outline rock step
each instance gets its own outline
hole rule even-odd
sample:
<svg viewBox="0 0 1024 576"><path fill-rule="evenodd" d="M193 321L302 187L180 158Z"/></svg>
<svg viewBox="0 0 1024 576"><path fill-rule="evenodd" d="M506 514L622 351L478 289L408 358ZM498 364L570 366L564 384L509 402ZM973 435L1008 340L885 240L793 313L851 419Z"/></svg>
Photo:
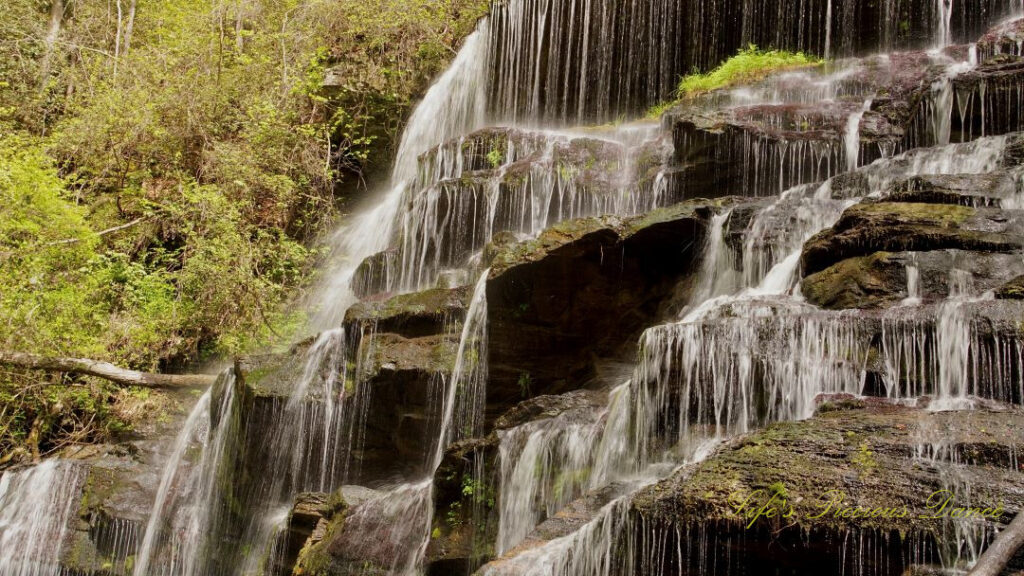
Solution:
<svg viewBox="0 0 1024 576"><path fill-rule="evenodd" d="M1024 509L1024 478L1015 457L1024 447L1019 430L1024 424L1024 414L1019 409L939 413L882 403L853 400L823 405L817 416L806 421L775 424L762 431L735 440L692 470L642 490L633 500L634 534L637 564L663 566L671 573L726 575L752 573L767 562L791 575L839 573L854 569L865 574L899 574L913 563L936 563L949 556L954 521L922 517L937 509L932 493L950 489L953 500L946 509L962 505L1001 510L998 519L986 518L975 524L986 540ZM841 497L843 507L894 511L873 516L840 514L829 503ZM756 510L770 501L773 514L758 516ZM783 555L773 552L781 547L789 552Z"/></svg>

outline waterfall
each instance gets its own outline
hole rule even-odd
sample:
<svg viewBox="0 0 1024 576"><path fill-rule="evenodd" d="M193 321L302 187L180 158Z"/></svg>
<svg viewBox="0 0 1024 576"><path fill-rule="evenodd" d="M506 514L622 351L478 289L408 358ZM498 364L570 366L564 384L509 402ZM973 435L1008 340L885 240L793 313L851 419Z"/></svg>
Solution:
<svg viewBox="0 0 1024 576"><path fill-rule="evenodd" d="M486 87L489 71L487 55L490 44L488 19L484 18L466 40L452 64L430 88L411 116L403 133L391 178L390 189L379 196L372 208L352 217L332 235L332 253L342 259L328 273L313 302L315 313L310 323L315 330L329 330L341 324L345 312L356 300L352 291L352 281L357 268L364 259L386 248L393 238L403 200L407 199L417 175L417 159L421 154L438 145L482 126L485 121Z"/></svg>
<svg viewBox="0 0 1024 576"><path fill-rule="evenodd" d="M235 396L235 371L228 369L219 378L217 384L203 395L193 409L176 441L171 457L165 466L153 508L133 571L134 576L149 576L153 574L172 576L196 576L210 573L205 552L211 545L210 538L219 520L221 475L225 459L237 432L238 407ZM196 444L200 445L199 461L188 462L187 453Z"/></svg>
<svg viewBox="0 0 1024 576"><path fill-rule="evenodd" d="M552 516L578 497L587 488L595 487L593 463L594 453L602 436L601 418L605 414L587 409L581 414L577 411L550 419L533 422L499 433L500 443L499 455L500 469L499 527L496 553L500 555L518 545L543 518ZM600 485L605 479L601 478L596 485Z"/></svg>
<svg viewBox="0 0 1024 576"><path fill-rule="evenodd" d="M422 566L429 545L434 511L434 488L433 475L441 463L448 445L462 434L456 424L472 426L480 421L487 376L487 316L486 287L489 273L487 269L476 284L464 324L453 371L444 388L437 433L429 453L428 476L416 482L397 485L381 491L381 495L355 508L345 519L346 530L360 536L383 535L348 543L356 557L380 559L388 574L399 576L414 576Z"/></svg>
<svg viewBox="0 0 1024 576"><path fill-rule="evenodd" d="M862 109L850 115L848 118L844 133L844 140L846 156L847 171L853 171L858 167L860 156L860 128L861 122L865 113L870 110L872 102L870 98L865 103Z"/></svg>
<svg viewBox="0 0 1024 576"><path fill-rule="evenodd" d="M608 394L605 405L567 410L497 432L498 556L482 574L629 575L637 533L647 528L629 514L635 492L706 458L719 443L775 422L810 418L822 393L862 394L867 375L878 373L893 401L930 396L932 411L971 408L977 395L1002 400L1023 396L1024 347L1016 337L983 334L975 312L994 298L973 290L967 272L952 270L948 298L923 302L921 271L913 255L906 264L907 298L891 310L834 312L808 304L801 294L801 249L815 235L835 225L846 210L864 198L880 199L898 179L921 174L984 174L1002 162L1007 136L913 151L869 163L879 152L860 133L873 125L871 91L857 75L895 67L884 57L795 72L709 97L709 102L777 128L791 122L786 110L825 100L842 103L828 137L772 141L745 133L724 144L673 135L672 120L619 123L673 94L681 74L710 68L749 43L840 56L865 48L849 26L882 14L879 41L887 47L923 26L928 42L945 48L961 32L952 0L938 0L911 23L895 17L910 4L892 1L862 10L848 0L769 5L759 0L509 0L496 3L414 111L404 130L388 187L338 228L331 240L333 261L310 306L315 337L297 345L290 360L264 378L277 379L279 396L254 399L230 369L200 398L173 444L135 562L133 576L255 575L279 572L293 499L300 492L332 493L356 480L372 389L362 362L371 357L377 321L341 328L345 313L357 300L442 286L466 286L484 266L487 245L498 238L535 239L557 222L592 216L633 216L683 200L689 192L778 197L748 202L731 199L696 211L709 227L695 277L682 287L693 292L681 313L673 307L638 337L632 376L595 393ZM452 443L485 437L488 376L487 269L475 279L450 374L436 373L430 392L429 443L416 474L372 479L377 495L346 510L339 549L379 573L413 576L423 571L435 521L435 477ZM57 576L56 563L73 526L76 498L85 474L71 463L51 462L0 478L0 549L18 551L0 558L3 576ZM967 118L970 100L955 93L953 78L978 63L953 64L932 88L924 116L930 143L947 144L953 139L953 107ZM745 163L734 190L705 189L680 156L706 153L709 145L726 151L712 163ZM577 530L543 542L544 522L584 508ZM958 524L956 559L974 558L984 541ZM570 129L572 125L603 122L614 124ZM846 169L854 179L829 178Z"/></svg>
<svg viewBox="0 0 1024 576"><path fill-rule="evenodd" d="M953 10L953 4L954 0L936 0L936 5L937 29L935 34L937 46L940 48L950 45L952 41L951 23Z"/></svg>
<svg viewBox="0 0 1024 576"><path fill-rule="evenodd" d="M916 255L913 255L906 265L907 289L907 297L900 303L904 306L916 306L921 304L920 281L920 273L917 261Z"/></svg>
<svg viewBox="0 0 1024 576"><path fill-rule="evenodd" d="M397 270L383 273L395 280L383 289L409 291L431 287L446 270L462 267L501 231L534 237L555 222L603 214L635 215L664 205L670 201L664 175L651 177L650 172L665 160L665 138L657 124L647 122L584 132L531 129L490 129L469 137L452 140L430 150L420 158L420 178L411 189L410 200L400 216Z"/></svg>
<svg viewBox="0 0 1024 576"><path fill-rule="evenodd" d="M5 576L58 576L63 573L60 563L62 553L74 529L82 487L86 479L86 468L73 462L49 460L34 467L18 472L4 472L0 479L0 572Z"/></svg>

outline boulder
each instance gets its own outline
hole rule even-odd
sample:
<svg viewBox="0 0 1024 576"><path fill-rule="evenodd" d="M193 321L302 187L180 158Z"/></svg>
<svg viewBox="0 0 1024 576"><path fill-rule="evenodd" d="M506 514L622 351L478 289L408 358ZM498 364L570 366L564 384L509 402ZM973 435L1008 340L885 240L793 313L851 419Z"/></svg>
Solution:
<svg viewBox="0 0 1024 576"><path fill-rule="evenodd" d="M489 350L488 412L492 419L523 399L575 389L595 372L595 358L623 354L643 327L666 312L662 308L673 298L681 282L695 270L709 216L727 201L694 200L633 218L602 217L563 222L548 229L536 239L494 250L487 287Z"/></svg>
<svg viewBox="0 0 1024 576"><path fill-rule="evenodd" d="M800 260L805 274L815 274L845 259L881 252L927 251L949 249L984 252L1015 252L1024 248L1024 212L997 209L916 203L877 202L859 204L848 209L833 228L819 233L806 243Z"/></svg>
<svg viewBox="0 0 1024 576"><path fill-rule="evenodd" d="M953 290L950 279L952 270L961 270L969 275L972 292L979 294L1002 287L1019 274L1024 273L1024 258L1019 254L1006 254L949 250L939 250L930 252L900 253L877 252L871 255L844 260L803 280L802 291L809 302L828 309L860 309L885 308L898 305L908 298L908 268L917 273L917 298L926 301L937 301L947 298Z"/></svg>
<svg viewBox="0 0 1024 576"><path fill-rule="evenodd" d="M881 402L832 405L810 420L775 424L725 445L712 457L638 493L632 500L633 516L645 530L637 532L638 564L665 566L672 574L749 574L768 563L787 574L843 573L855 567L863 574L898 574L914 563L937 563L940 558L949 558L950 533L957 525L954 508L974 508L975 537L990 543L993 533L1024 509L1024 476L1014 455L1021 450L1024 415L1019 409L939 413ZM641 543L655 541L661 545L643 547ZM862 554L869 545L872 554Z"/></svg>

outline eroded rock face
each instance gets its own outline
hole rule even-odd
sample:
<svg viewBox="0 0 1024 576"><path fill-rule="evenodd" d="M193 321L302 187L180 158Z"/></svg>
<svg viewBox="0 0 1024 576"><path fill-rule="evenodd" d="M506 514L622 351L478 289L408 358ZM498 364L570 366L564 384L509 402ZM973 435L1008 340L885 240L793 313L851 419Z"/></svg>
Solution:
<svg viewBox="0 0 1024 576"><path fill-rule="evenodd" d="M1024 19L1015 19L997 25L984 34L977 43L978 58L984 60L1003 54L1021 56L1024 43Z"/></svg>
<svg viewBox="0 0 1024 576"><path fill-rule="evenodd" d="M806 243L801 259L805 274L813 274L845 259L869 255L878 252L922 251L952 249L985 252L1015 252L1024 247L1024 223L1019 212L985 208L970 208L962 206L910 203L879 202L860 204L847 210L833 228L817 235Z"/></svg>
<svg viewBox="0 0 1024 576"><path fill-rule="evenodd" d="M807 421L777 424L728 444L709 459L637 494L632 504L641 564L664 566L669 573L716 575L752 573L767 562L787 574L838 573L855 565L866 573L897 574L913 563L939 563L940 558L949 558L949 532L955 530L955 520L930 518L949 495L946 515L955 506L989 509L989 517L979 521L986 538L1024 508L1024 476L1014 455L1024 448L1019 430L1024 423L1024 414L1016 410L935 413L881 402L826 403L815 417ZM838 506L884 511L873 515L836 512ZM771 502L759 517L755 510ZM872 554L861 554L865 546L871 546ZM780 546L789 553L778 555Z"/></svg>
<svg viewBox="0 0 1024 576"><path fill-rule="evenodd" d="M990 206L1016 208L1024 191L1024 182L1019 171L998 171L993 173L982 174L922 175L893 182L883 194L886 199L896 202L910 202L940 204L954 204L973 207Z"/></svg>
<svg viewBox="0 0 1024 576"><path fill-rule="evenodd" d="M1021 111L1022 97L1021 85L1024 80L1024 60L1017 56L1002 55L993 57L962 73L946 72L936 78L930 90L922 94L922 104L918 106L915 117L906 130L905 149L945 144L951 142L966 142L985 136L1006 134L1024 129L1024 115Z"/></svg>
<svg viewBox="0 0 1024 576"><path fill-rule="evenodd" d="M711 112L690 111L673 114L672 119L677 161L685 170L688 195L706 194L705 190L718 190L720 194L757 195L779 193L792 186L825 180L847 168L847 146L845 138L850 116L862 112L863 101L841 101L837 103L762 105L728 108ZM903 136L902 128L882 114L869 109L859 121L858 165L869 163L882 156L882 150L894 150Z"/></svg>
<svg viewBox="0 0 1024 576"><path fill-rule="evenodd" d="M809 301L826 309L862 309L887 308L903 303L912 297L917 299L916 303L943 300L960 288L951 285L951 270L959 270L969 274L972 293L982 293L999 289L1001 293L1005 285L1024 271L1024 257L1019 254L1003 254L968 252L957 250L939 250L929 252L899 253L877 252L872 255L847 259L804 279L801 290ZM912 295L908 292L912 289L916 292Z"/></svg>
<svg viewBox="0 0 1024 576"><path fill-rule="evenodd" d="M65 494L66 498L79 499L77 528L70 543L65 547L60 565L73 573L91 574L109 570L114 574L122 573L128 567L145 533L146 526L151 514L160 479L159 462L144 462L139 452L127 446L83 446L74 448L64 456L79 461L88 471L80 494ZM155 455L147 454L147 460Z"/></svg>
<svg viewBox="0 0 1024 576"><path fill-rule="evenodd" d="M490 377L488 385L488 411L494 417L524 398L542 394L556 394L579 387L594 371L595 357L616 355L648 323L659 315L681 281L693 272L709 216L722 202L691 201L635 218L623 219L608 217L570 221L554 226L534 240L505 247L494 255L487 291L489 317Z"/></svg>

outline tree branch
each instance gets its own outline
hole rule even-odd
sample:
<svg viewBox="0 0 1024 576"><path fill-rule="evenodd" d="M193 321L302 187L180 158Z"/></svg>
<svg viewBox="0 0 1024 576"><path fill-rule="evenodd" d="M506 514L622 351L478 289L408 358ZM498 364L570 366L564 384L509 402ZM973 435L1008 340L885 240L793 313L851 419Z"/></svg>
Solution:
<svg viewBox="0 0 1024 576"><path fill-rule="evenodd" d="M997 536L996 540L989 547L978 561L968 576L999 576L1018 551L1024 544L1024 510L1020 510L1011 524Z"/></svg>
<svg viewBox="0 0 1024 576"><path fill-rule="evenodd" d="M180 375L160 374L141 372L121 368L110 363L88 359L51 357L25 353L0 351L0 364L21 368L46 371L72 373L97 377L121 385L154 388L205 387L214 384L217 376L200 374Z"/></svg>
<svg viewBox="0 0 1024 576"><path fill-rule="evenodd" d="M0 259L5 259L15 255L21 251L26 251L35 250L57 246L75 244L82 241L84 238L71 238L67 239L59 240L34 245L26 246L18 250L13 250L4 252L0 252ZM150 219L147 217L141 217L130 222L113 227L95 233L95 236L100 237L132 227Z"/></svg>

